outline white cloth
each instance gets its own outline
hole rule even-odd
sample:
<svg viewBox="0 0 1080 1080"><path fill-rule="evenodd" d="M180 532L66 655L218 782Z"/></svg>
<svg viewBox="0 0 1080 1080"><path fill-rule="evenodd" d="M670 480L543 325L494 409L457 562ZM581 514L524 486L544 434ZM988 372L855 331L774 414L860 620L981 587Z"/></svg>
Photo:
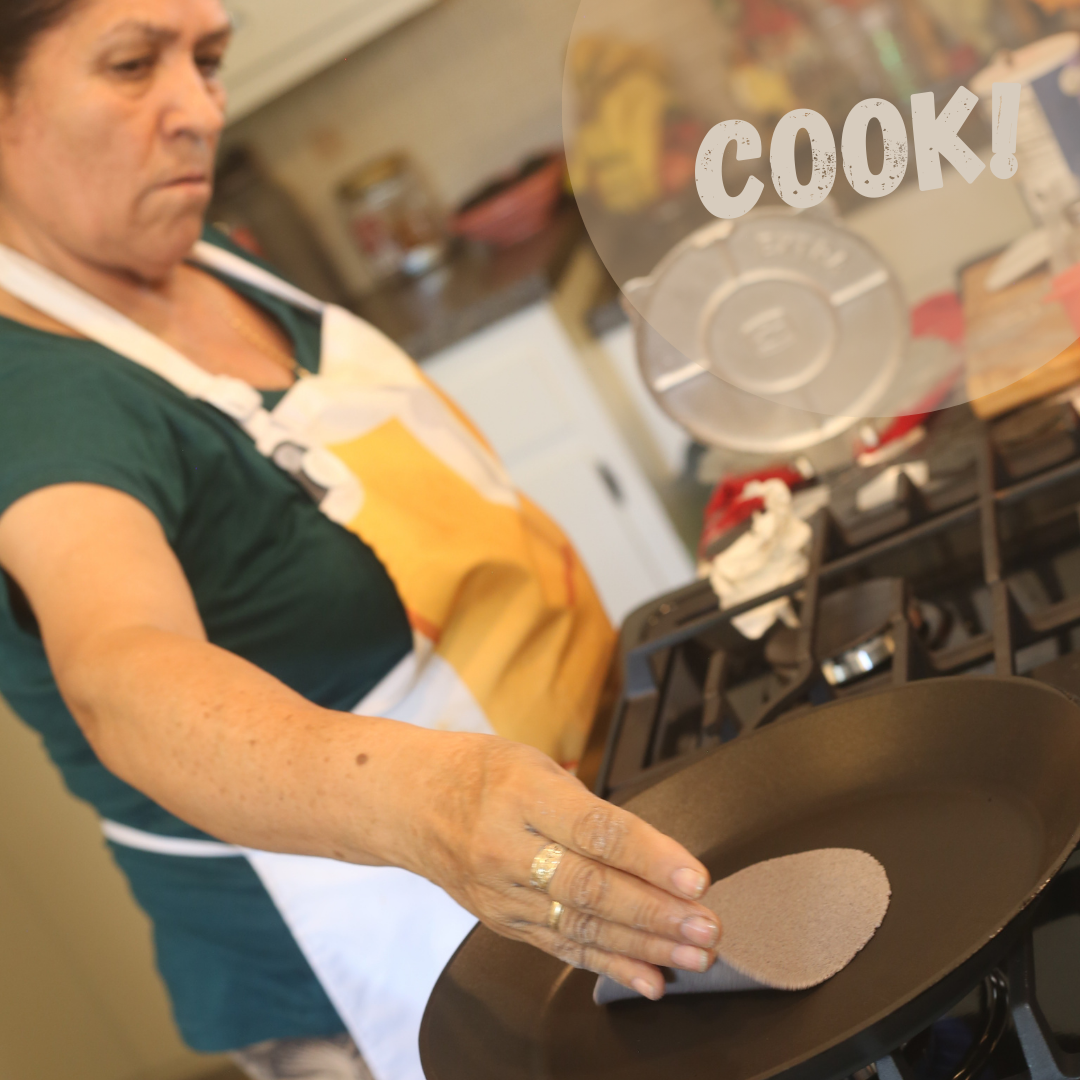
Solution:
<svg viewBox="0 0 1080 1080"><path fill-rule="evenodd" d="M348 1034L322 1038L270 1040L246 1047L228 1055L250 1080L374 1080L354 1041Z"/></svg>
<svg viewBox="0 0 1080 1080"><path fill-rule="evenodd" d="M247 851L249 860L358 1045L376 1080L423 1080L418 1038L424 1010L439 975L477 920L437 886L409 872L394 868L357 866L325 859ZM419 668L415 659L430 649L420 637L416 648L353 709L357 715L384 717L435 729L492 733L489 722L454 668L437 655L430 655Z"/></svg>
<svg viewBox="0 0 1080 1080"><path fill-rule="evenodd" d="M730 608L800 579L806 575L809 565L807 552L812 534L811 528L794 513L791 491L781 479L747 483L742 498L763 498L765 508L753 515L751 529L715 558L710 567L709 578L723 608ZM792 627L798 623L789 599L783 598L754 609L734 619L733 623L744 636L753 640L760 639L779 618Z"/></svg>

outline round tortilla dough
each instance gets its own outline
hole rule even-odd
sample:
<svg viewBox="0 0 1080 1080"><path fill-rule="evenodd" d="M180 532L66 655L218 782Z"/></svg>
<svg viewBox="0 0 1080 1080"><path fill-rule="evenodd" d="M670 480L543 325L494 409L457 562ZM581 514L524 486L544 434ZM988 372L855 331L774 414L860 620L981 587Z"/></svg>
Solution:
<svg viewBox="0 0 1080 1080"><path fill-rule="evenodd" d="M764 987L793 990L813 987L841 971L870 940L884 919L892 893L884 867L872 856L859 850L834 848L804 852L755 864L714 884L702 901L721 919L722 937L717 951L722 962Z"/></svg>
<svg viewBox="0 0 1080 1080"><path fill-rule="evenodd" d="M859 850L834 848L809 851L757 863L712 885L701 902L719 916L722 929L717 962L705 973L669 971L667 993L729 992L762 989L801 990L816 986L842 970L870 940L884 919L892 893L884 867L872 856ZM597 1005L640 996L607 978L600 978L593 994Z"/></svg>

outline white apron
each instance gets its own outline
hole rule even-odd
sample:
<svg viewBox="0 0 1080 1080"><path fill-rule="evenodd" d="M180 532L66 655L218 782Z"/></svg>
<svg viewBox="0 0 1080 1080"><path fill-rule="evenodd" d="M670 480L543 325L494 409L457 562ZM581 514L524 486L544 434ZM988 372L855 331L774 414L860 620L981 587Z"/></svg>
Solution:
<svg viewBox="0 0 1080 1080"><path fill-rule="evenodd" d="M592 586L562 534L513 488L503 468L479 435L391 341L342 308L322 304L246 260L202 242L193 250L193 260L323 317L320 374L299 380L272 413L263 409L261 395L241 380L211 375L129 319L18 253L0 245L0 287L72 329L157 374L186 394L224 411L250 435L258 450L304 485L329 518L361 535L377 552L398 588L413 627L415 649L353 711L438 729L502 734L537 746L567 764L575 759L586 735L610 655L612 635ZM170 839L106 821L104 832L115 843L176 856L248 857L378 1080L422 1080L417 1037L423 1009L439 974L476 920L435 885L401 869L362 867L321 859L245 850L214 842Z"/></svg>

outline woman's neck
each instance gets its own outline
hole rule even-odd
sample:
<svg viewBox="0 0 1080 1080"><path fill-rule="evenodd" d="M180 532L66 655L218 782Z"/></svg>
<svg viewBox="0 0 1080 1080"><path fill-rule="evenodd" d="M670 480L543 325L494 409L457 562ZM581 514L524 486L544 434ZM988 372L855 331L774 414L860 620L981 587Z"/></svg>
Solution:
<svg viewBox="0 0 1080 1080"><path fill-rule="evenodd" d="M177 279L184 257L172 262L130 268L118 260L90 260L56 239L48 232L7 213L0 201L0 243L26 256L149 329L168 323L176 292ZM31 320L19 316L34 310L0 290L0 312L25 322ZM55 329L57 324L46 316L39 315L34 324L49 323L48 329Z"/></svg>

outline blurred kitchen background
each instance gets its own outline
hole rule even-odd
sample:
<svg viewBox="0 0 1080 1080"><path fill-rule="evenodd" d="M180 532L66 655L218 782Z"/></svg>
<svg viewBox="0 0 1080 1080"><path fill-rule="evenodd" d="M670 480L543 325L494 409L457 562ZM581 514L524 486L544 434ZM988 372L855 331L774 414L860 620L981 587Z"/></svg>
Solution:
<svg viewBox="0 0 1080 1080"><path fill-rule="evenodd" d="M767 150L770 125L795 105L818 109L836 129L860 98L882 95L903 107L913 91L935 89L939 106L1000 54L1080 26L1080 10L1053 0L606 0L493 0L236 0L236 44L226 75L233 99L212 219L303 287L353 308L400 342L470 413L501 454L516 482L562 523L580 549L613 620L695 578L706 502L723 476L768 463L770 455L704 443L660 408L638 372L634 331L622 309L616 284L652 271L659 258L709 219L696 194L693 163L703 134L718 120L738 116L758 124ZM180 1046L153 968L148 928L109 861L91 813L66 796L32 735L6 716L0 726L0 971L0 1080L173 1080L235 1076L225 1061L200 1059ZM1022 316L1011 317L1013 340L1032 338L1057 266L1057 240L1080 191L1067 190L1048 200L985 174L970 188L947 168L945 188L921 194L911 176L897 193L877 203L857 197L841 178L826 222L867 239L889 263L910 308L956 348L998 302L982 285L1009 246L1027 237L1031 248L995 296L1020 288ZM1066 353L1035 397L1077 381L1080 356ZM762 207L778 206L763 162L732 166L730 188L753 170L767 181ZM963 136L988 160L989 124L981 115L970 119ZM845 440L840 458L872 449L887 423ZM1044 341L1076 337L1063 307ZM913 199L926 225L912 231ZM804 476L819 466L799 457Z"/></svg>

